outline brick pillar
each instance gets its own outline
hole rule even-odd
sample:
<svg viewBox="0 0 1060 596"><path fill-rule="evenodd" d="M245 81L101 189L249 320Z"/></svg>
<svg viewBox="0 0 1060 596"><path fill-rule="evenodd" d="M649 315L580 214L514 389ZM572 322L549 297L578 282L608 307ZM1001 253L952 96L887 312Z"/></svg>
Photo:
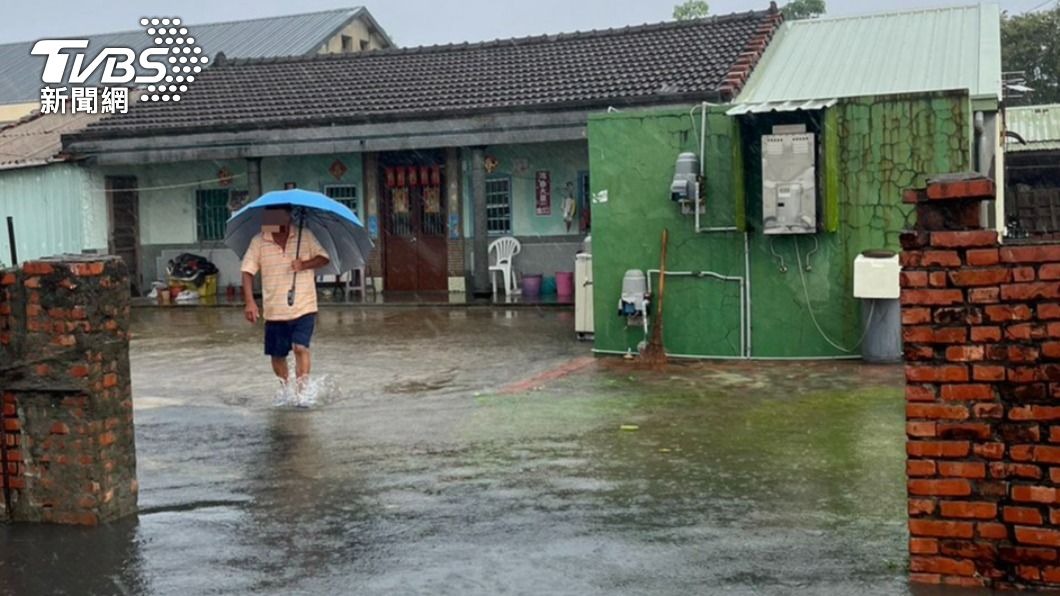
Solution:
<svg viewBox="0 0 1060 596"><path fill-rule="evenodd" d="M0 438L5 446L9 480L4 488L12 507L0 498L0 517L16 521L93 525L136 513L138 487L135 470L135 451L129 365L129 303L127 267L118 256L69 256L26 262L20 270L7 270L0 274L0 385L3 398L3 427Z"/></svg>
<svg viewBox="0 0 1060 596"><path fill-rule="evenodd" d="M1000 246L995 231L979 229L980 202L994 199L994 182L976 175L933 178L925 190L906 191L905 199L917 204L918 228L902 236L902 317L906 364L906 419L910 569L912 581L1005 588L1060 585L1060 347L1060 245Z"/></svg>

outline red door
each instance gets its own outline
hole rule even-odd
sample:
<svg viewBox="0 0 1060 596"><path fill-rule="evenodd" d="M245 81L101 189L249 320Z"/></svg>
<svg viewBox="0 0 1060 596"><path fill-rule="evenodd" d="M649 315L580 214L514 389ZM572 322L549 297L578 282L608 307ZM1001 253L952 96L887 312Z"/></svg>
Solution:
<svg viewBox="0 0 1060 596"><path fill-rule="evenodd" d="M389 291L444 291L448 289L447 276L446 209L443 174L440 162L406 159L395 159L396 165L384 165L381 174L384 224L383 229L385 272L385 289Z"/></svg>

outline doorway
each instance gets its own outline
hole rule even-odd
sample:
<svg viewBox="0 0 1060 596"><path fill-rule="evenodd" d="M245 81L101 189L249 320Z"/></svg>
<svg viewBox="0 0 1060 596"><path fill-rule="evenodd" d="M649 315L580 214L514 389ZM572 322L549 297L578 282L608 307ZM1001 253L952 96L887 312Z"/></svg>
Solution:
<svg viewBox="0 0 1060 596"><path fill-rule="evenodd" d="M127 265L130 283L130 291L133 296L141 295L141 283L139 271L139 239L137 178L133 176L106 176L105 181L109 220L108 246L110 254L121 256Z"/></svg>
<svg viewBox="0 0 1060 596"><path fill-rule="evenodd" d="M383 256L385 273L384 290L393 291L428 292L448 290L447 267L446 218L447 211L444 174L444 155L440 152L415 151L380 155L380 189L384 252Z"/></svg>

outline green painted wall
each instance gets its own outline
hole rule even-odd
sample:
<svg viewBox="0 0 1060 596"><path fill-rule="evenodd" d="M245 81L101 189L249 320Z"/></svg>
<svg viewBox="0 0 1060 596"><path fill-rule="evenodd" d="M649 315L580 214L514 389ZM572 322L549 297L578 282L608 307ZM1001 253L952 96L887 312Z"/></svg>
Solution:
<svg viewBox="0 0 1060 596"><path fill-rule="evenodd" d="M950 95L867 98L845 101L832 108L822 123L820 112L759 117L738 122L724 115L724 107L712 108L708 119L707 178L708 226L740 224L744 212L749 232L752 357L821 357L845 354L821 337L807 308L806 295L821 328L839 347L854 347L860 336L859 303L851 297L853 258L867 248L898 248L898 233L909 225L910 209L901 203L901 189L922 183L925 175L968 169L970 161L970 107L966 96ZM593 193L607 192L607 202L594 204L594 264L596 349L624 352L642 340L642 330L630 328L615 314L624 270L658 268L660 231L670 229L668 270L712 270L724 275L744 276L743 233L694 234L692 220L667 199L677 153L698 150L698 114L692 119L687 108L678 110L597 115L589 120L589 138ZM832 189L822 192L818 216L838 229L809 236L762 236L759 137L777 123L803 122L820 137L835 139L839 146L823 148L830 167L819 167L819 186ZM671 278L667 280L664 340L669 353L702 356L736 356L739 352L739 306L737 285L706 279ZM740 138L742 151L735 151L734 140ZM781 257L788 271L780 271Z"/></svg>
<svg viewBox="0 0 1060 596"><path fill-rule="evenodd" d="M5 221L8 215L14 218L19 261L64 253L79 253L85 250L104 250L107 246L107 222L106 203L102 178L98 173L71 163L57 163L42 166L0 171L0 263L8 263L10 255Z"/></svg>

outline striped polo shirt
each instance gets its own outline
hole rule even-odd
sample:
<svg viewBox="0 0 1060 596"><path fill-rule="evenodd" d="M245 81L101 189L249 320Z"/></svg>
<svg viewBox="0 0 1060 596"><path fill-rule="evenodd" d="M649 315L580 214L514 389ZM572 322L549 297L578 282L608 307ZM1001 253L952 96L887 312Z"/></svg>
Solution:
<svg viewBox="0 0 1060 596"><path fill-rule="evenodd" d="M280 246L273 239L271 234L259 233L252 240L242 261L241 270L252 275L261 272L263 301L263 318L268 321L289 321L318 311L314 270L304 270L297 273L294 305L288 307L287 296L295 276L293 269L299 232L293 228L288 235L286 246ZM302 229L301 246L298 250L298 260L305 261L319 256L330 257L309 229Z"/></svg>

